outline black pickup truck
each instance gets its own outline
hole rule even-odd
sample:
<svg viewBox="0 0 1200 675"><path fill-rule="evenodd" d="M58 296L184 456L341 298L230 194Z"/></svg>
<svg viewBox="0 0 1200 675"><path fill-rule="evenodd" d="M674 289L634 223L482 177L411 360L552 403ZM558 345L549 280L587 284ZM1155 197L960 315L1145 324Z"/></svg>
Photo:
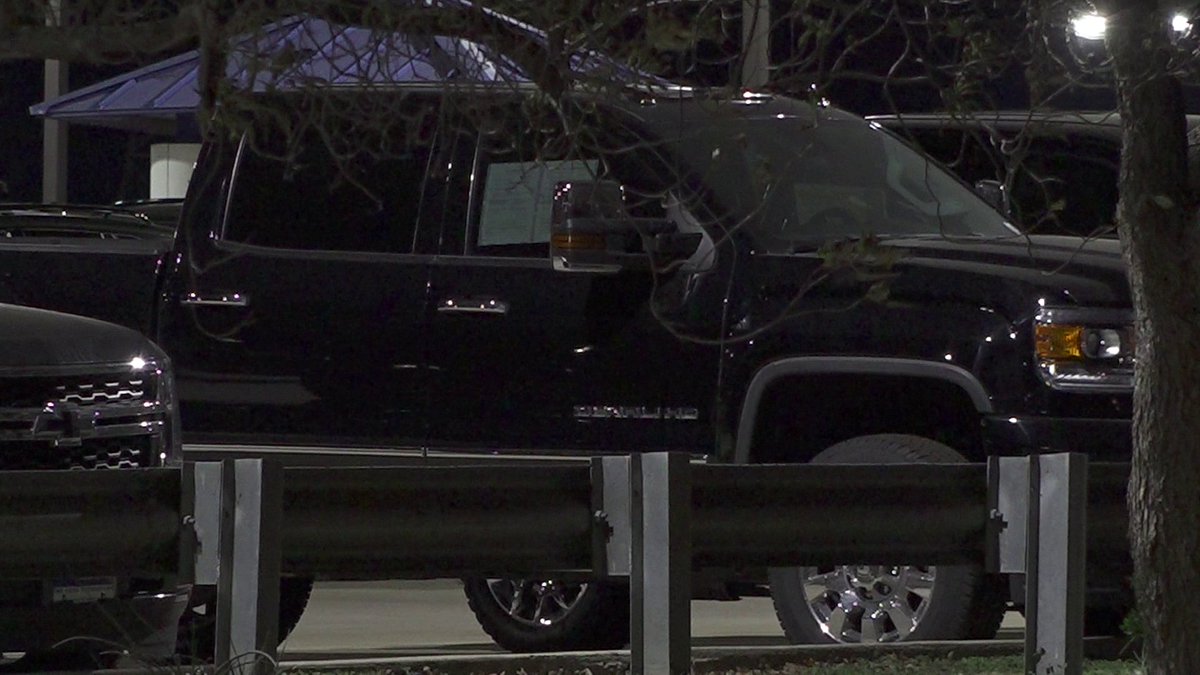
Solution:
<svg viewBox="0 0 1200 675"><path fill-rule="evenodd" d="M0 471L69 470L120 470L178 465L180 458L178 419L167 356L138 332L105 322L38 309L0 304ZM126 649L141 659L164 659L175 652L178 621L186 608L190 587L173 578L125 576L87 576L87 570L75 569L74 576L55 579L0 578L0 651L27 653L15 668L47 669L58 658L87 658L87 649L105 652Z"/></svg>
<svg viewBox="0 0 1200 675"><path fill-rule="evenodd" d="M317 133L303 96L262 106L300 120L287 135L253 118L242 135L209 143L201 152L173 241L0 240L0 299L53 308L63 287L95 296L95 312L125 320L154 338L177 364L186 456L280 456L305 463L350 456L367 463L396 457L535 460L660 450L684 451L711 462L979 462L990 456L1074 450L1103 461L1129 458L1133 343L1129 289L1117 242L1023 236L967 187L882 128L831 108L767 94L726 97L677 87L573 95L551 113L521 85L478 85L455 92L427 84L390 89L395 124L341 134ZM768 585L787 634L792 640L858 642L991 636L1009 599L1009 582L974 567L844 567L744 571L697 593L715 599ZM496 641L514 651L615 646L627 639L625 590L600 583L478 579L465 583L471 607ZM1114 609L1122 572L1091 573L1095 617ZM330 138L355 138L354 148L330 147Z"/></svg>

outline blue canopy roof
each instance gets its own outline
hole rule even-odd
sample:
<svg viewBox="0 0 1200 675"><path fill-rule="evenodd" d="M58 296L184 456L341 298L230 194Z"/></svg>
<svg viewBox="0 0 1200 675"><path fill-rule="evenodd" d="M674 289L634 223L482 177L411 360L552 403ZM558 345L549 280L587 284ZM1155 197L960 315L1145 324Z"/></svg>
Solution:
<svg viewBox="0 0 1200 675"><path fill-rule="evenodd" d="M461 38L384 32L355 26L342 26L311 17L291 17L265 27L261 32L235 41L228 58L226 76L237 87L260 91L297 89L318 84L333 86L412 82L517 83L531 80L515 62L487 45ZM81 123L173 135L182 123L189 123L199 104L198 82L200 59L197 51L192 51L32 106L30 114ZM573 55L571 66L578 73L630 82L646 81L647 76L595 52ZM484 9L533 42L544 44L547 38L543 31ZM439 0L442 6L470 6L465 0Z"/></svg>

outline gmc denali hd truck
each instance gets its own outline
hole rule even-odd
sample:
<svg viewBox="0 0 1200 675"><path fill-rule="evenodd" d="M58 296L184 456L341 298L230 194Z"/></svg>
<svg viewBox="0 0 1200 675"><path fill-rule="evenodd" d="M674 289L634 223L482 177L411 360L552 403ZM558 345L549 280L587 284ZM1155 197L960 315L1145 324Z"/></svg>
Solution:
<svg viewBox="0 0 1200 675"><path fill-rule="evenodd" d="M684 451L709 462L979 462L990 456L1078 450L1099 461L1130 457L1132 346L1130 290L1117 242L1022 235L971 189L882 128L830 107L767 94L719 94L669 86L571 93L551 105L529 85L471 83L470 87L431 83L398 84L385 91L266 96L238 131L209 140L199 157L175 237L153 241L0 240L0 300L52 308L67 299L51 292L59 279L71 280L70 301L147 332L176 363L188 457L273 456L304 464L353 458L560 459L655 450ZM788 638L805 643L991 637L1010 599L1010 581L973 566L846 566L732 571L697 591L698 597L725 599L769 589ZM486 630L506 649L527 650L619 647L628 638L627 589L594 580L479 579L465 580L468 602ZM1119 617L1124 568L1092 566L1090 620ZM368 97L391 110L388 124L319 128L330 110L366 109ZM296 579L285 593L283 632L298 619L310 586ZM126 289L117 304L106 289Z"/></svg>
<svg viewBox="0 0 1200 675"><path fill-rule="evenodd" d="M165 354L136 331L97 320L38 309L0 304L0 471L73 470L122 470L178 465L180 460L178 418L169 361ZM27 654L15 667L42 670L64 666L62 652L72 653L71 658L88 658L83 651L126 651L140 660L166 659L174 654L179 620L187 605L191 585L174 578L140 576L135 572L119 576L100 576L62 562L75 573L58 578L0 578L0 651Z"/></svg>

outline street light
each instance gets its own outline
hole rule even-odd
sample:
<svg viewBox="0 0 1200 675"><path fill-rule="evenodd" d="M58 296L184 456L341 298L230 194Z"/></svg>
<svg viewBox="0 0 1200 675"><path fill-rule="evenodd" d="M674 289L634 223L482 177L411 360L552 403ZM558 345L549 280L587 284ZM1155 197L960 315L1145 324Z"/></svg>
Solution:
<svg viewBox="0 0 1200 675"><path fill-rule="evenodd" d="M1107 27L1107 18L1099 14L1093 13L1079 14L1071 19L1072 30L1075 36L1083 40L1099 41L1104 39ZM1176 13L1171 20L1171 26L1174 32L1181 35L1190 32L1192 25L1190 18L1186 14Z"/></svg>
<svg viewBox="0 0 1200 675"><path fill-rule="evenodd" d="M1091 13L1079 15L1071 19L1072 28L1075 36L1084 40L1101 40L1104 38L1107 26L1107 19L1099 14Z"/></svg>

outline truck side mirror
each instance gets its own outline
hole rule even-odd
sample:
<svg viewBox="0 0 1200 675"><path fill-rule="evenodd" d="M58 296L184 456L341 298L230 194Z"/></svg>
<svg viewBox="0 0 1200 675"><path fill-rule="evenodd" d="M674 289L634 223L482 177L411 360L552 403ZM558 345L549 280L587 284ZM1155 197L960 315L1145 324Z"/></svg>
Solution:
<svg viewBox="0 0 1200 675"><path fill-rule="evenodd" d="M559 182L555 186L551 219L550 254L555 270L567 272L589 272L614 273L624 269L649 266L651 259L648 254L655 251L658 236L674 232L676 228L670 221L631 217L625 209L623 188L619 183L609 180Z"/></svg>
<svg viewBox="0 0 1200 675"><path fill-rule="evenodd" d="M993 207L1007 217L1011 217L1011 205L1004 184L996 180L985 180L978 180L973 186L976 194Z"/></svg>

